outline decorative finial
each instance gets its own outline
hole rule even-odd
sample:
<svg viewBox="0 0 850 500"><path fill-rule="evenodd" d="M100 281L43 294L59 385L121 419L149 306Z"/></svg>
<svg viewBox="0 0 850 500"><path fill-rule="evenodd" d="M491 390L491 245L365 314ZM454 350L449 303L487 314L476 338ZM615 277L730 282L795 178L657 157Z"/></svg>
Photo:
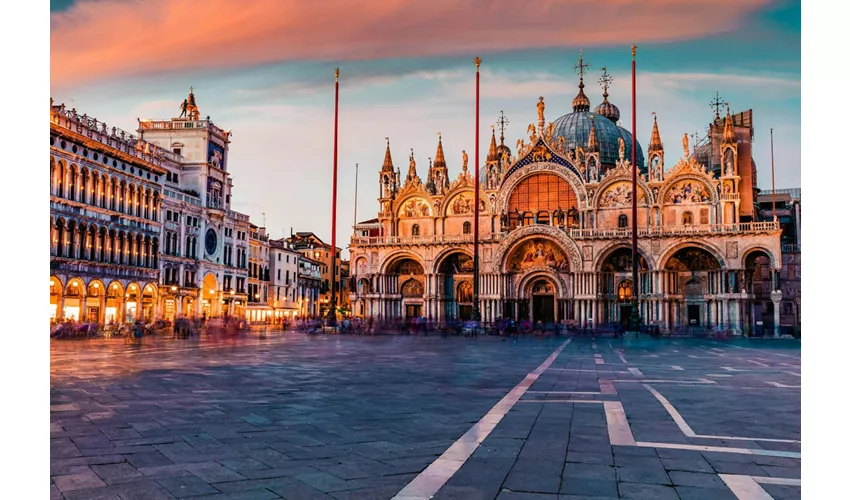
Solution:
<svg viewBox="0 0 850 500"><path fill-rule="evenodd" d="M480 57L476 57L474 60L476 67L477 72L480 65L481 61L481 59Z"/></svg>
<svg viewBox="0 0 850 500"><path fill-rule="evenodd" d="M603 87L604 93L603 91L603 96L607 101L608 93L608 89L610 85L613 81L613 79L607 72L607 67L602 67L602 76L598 79L599 84Z"/></svg>
<svg viewBox="0 0 850 500"><path fill-rule="evenodd" d="M439 132L437 132L438 136L438 141L441 141L441 133Z"/></svg>
<svg viewBox="0 0 850 500"><path fill-rule="evenodd" d="M726 108L727 112L727 116L728 115L732 114L730 112L730 107L729 103L725 103Z"/></svg>
<svg viewBox="0 0 850 500"><path fill-rule="evenodd" d="M655 111L650 112L652 113L653 117L655 122L657 122L657 115Z"/></svg>
<svg viewBox="0 0 850 500"><path fill-rule="evenodd" d="M631 49L632 53L633 60L635 59L637 46L636 45L632 45Z"/></svg>
<svg viewBox="0 0 850 500"><path fill-rule="evenodd" d="M714 100L710 103L710 107L714 107L715 109L716 115L716 119L720 119L719 111L721 107L727 104L725 101L723 101L719 95L719 91L716 91L716 96Z"/></svg>
<svg viewBox="0 0 850 500"><path fill-rule="evenodd" d="M387 142L387 146L389 147L390 143L390 139L389 137L385 137L385 138Z"/></svg>
<svg viewBox="0 0 850 500"><path fill-rule="evenodd" d="M190 94L194 93L193 92L193 86L190 86Z"/></svg>
<svg viewBox="0 0 850 500"><path fill-rule="evenodd" d="M501 137L503 143L504 141L504 133L505 127L509 124L509 120L507 118L504 114L504 110L500 111L500 116L498 120L497 119L497 123L500 127Z"/></svg>
<svg viewBox="0 0 850 500"><path fill-rule="evenodd" d="M590 68L590 63L585 63L583 57L583 49L580 49L580 56L578 62L572 68L577 71L580 75L580 86L583 87L583 76L586 69Z"/></svg>
<svg viewBox="0 0 850 500"><path fill-rule="evenodd" d="M335 78L337 82L338 82L340 71L339 73L339 68L336 68L335 71Z"/></svg>

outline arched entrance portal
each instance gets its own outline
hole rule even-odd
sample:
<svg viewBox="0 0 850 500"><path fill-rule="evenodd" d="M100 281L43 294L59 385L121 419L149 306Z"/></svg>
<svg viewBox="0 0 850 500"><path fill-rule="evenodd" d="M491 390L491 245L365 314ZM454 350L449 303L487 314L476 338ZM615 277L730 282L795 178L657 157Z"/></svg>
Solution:
<svg viewBox="0 0 850 500"><path fill-rule="evenodd" d="M531 312L531 319L535 324L539 322L546 324L555 322L557 318L555 310L556 288L550 279L541 277L536 279L531 282L528 288L528 294L531 298L532 311Z"/></svg>
<svg viewBox="0 0 850 500"><path fill-rule="evenodd" d="M705 327L712 326L708 308L711 303L716 309L716 301L713 296L718 292L713 288L716 281L716 274L721 270L721 266L717 258L704 249L696 247L685 247L673 254L665 265L665 269L668 273L668 289L670 294L677 295L684 298L671 302L669 324L691 327Z"/></svg>
<svg viewBox="0 0 850 500"><path fill-rule="evenodd" d="M456 252L445 257L438 267L438 288L443 294L443 317L448 320L453 319L467 320L472 318L472 294L473 260L470 256L460 252Z"/></svg>
<svg viewBox="0 0 850 500"><path fill-rule="evenodd" d="M422 317L424 289L423 285L416 277L411 277L401 285L402 300L405 317L405 319Z"/></svg>
<svg viewBox="0 0 850 500"><path fill-rule="evenodd" d="M601 306L601 324L618 324L622 327L627 326L634 305L633 298L635 289L632 277L632 257L630 248L622 247L611 252L602 262L599 275L601 294L603 298ZM643 256L639 254L638 265L638 279L642 286L641 295L651 292L647 287L649 282L647 278L649 269L647 262Z"/></svg>
<svg viewBox="0 0 850 500"><path fill-rule="evenodd" d="M391 263L387 268L386 274L390 279L383 284L386 288L386 293L401 295L401 300L392 299L385 302L381 314L388 318L409 317L418 317L423 315L424 291L424 269L420 263L410 257L403 257Z"/></svg>
<svg viewBox="0 0 850 500"><path fill-rule="evenodd" d="M751 298L748 310L744 313L749 316L747 323L750 327L753 334L757 336L772 336L774 331L774 304L771 297L771 292L774 288L772 281L772 271L769 257L764 251L756 250L748 254L745 259L745 267L744 288Z"/></svg>
<svg viewBox="0 0 850 500"><path fill-rule="evenodd" d="M57 278L51 275L50 282L50 316L51 324L54 322L62 318L61 302L62 304L63 291L61 281Z"/></svg>

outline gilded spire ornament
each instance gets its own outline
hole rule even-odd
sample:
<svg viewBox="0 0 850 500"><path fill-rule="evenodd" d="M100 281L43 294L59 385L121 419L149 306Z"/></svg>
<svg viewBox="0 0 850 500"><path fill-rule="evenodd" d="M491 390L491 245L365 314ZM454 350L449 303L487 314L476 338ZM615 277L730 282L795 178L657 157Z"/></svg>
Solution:
<svg viewBox="0 0 850 500"><path fill-rule="evenodd" d="M598 141L595 128L595 124L591 121L591 128L587 146L587 152L597 152L599 149Z"/></svg>
<svg viewBox="0 0 850 500"><path fill-rule="evenodd" d="M723 138L723 143L732 144L736 142L732 119L728 104L726 104L727 109L727 113L725 123Z"/></svg>
<svg viewBox="0 0 850 500"><path fill-rule="evenodd" d="M486 162L494 162L498 161L498 153L496 141L495 136L495 126L491 124L491 141Z"/></svg>
<svg viewBox="0 0 850 500"><path fill-rule="evenodd" d="M386 137L387 145L383 164L382 169L383 172L392 172L394 169L391 156L390 147L390 142L389 137Z"/></svg>
<svg viewBox="0 0 850 500"><path fill-rule="evenodd" d="M590 109L590 101L584 93L583 91L584 87L583 78L586 69L590 68L590 63L585 63L583 56L583 50L580 50L580 56L578 61L572 68L580 75L579 92L572 102L574 112L588 112Z"/></svg>
<svg viewBox="0 0 850 500"><path fill-rule="evenodd" d="M436 168L446 168L447 166L445 158L442 144L441 139L441 135L438 131L438 145L433 166Z"/></svg>
<svg viewBox="0 0 850 500"><path fill-rule="evenodd" d="M657 117L656 112L653 111L654 122L648 151L662 151L663 147L661 141L657 123Z"/></svg>

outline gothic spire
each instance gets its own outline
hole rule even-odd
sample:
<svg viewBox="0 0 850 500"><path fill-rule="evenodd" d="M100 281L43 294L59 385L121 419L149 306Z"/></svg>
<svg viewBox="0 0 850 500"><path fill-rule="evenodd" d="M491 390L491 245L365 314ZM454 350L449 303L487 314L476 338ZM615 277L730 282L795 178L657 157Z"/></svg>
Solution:
<svg viewBox="0 0 850 500"><path fill-rule="evenodd" d="M661 141L657 123L657 117L655 112L653 112L654 121L652 133L648 151L663 151L663 146Z"/></svg>
<svg viewBox="0 0 850 500"><path fill-rule="evenodd" d="M486 162L497 162L499 158L495 136L495 127L491 124L491 130L492 132L491 137L491 141Z"/></svg>
<svg viewBox="0 0 850 500"><path fill-rule="evenodd" d="M599 148L597 137L595 129L595 124L591 121L591 129L587 145L587 152L598 152Z"/></svg>
<svg viewBox="0 0 850 500"><path fill-rule="evenodd" d="M447 168L445 157L441 140L441 135L442 134L438 133L438 143L437 150L435 158L433 165L434 168L443 168L443 169Z"/></svg>
<svg viewBox="0 0 850 500"><path fill-rule="evenodd" d="M733 144L736 142L734 130L731 116L728 104L727 105L727 114L725 120L725 125L723 137L723 143Z"/></svg>
<svg viewBox="0 0 850 500"><path fill-rule="evenodd" d="M386 137L387 143L386 151L384 160L382 168L382 172L388 172L392 173L394 169L391 156L390 148L389 137Z"/></svg>

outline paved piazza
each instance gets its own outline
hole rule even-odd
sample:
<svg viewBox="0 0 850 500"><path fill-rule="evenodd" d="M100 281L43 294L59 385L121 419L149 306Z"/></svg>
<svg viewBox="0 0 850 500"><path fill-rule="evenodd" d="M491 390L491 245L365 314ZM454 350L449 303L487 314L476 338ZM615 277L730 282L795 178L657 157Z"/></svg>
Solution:
<svg viewBox="0 0 850 500"><path fill-rule="evenodd" d="M150 341L142 346L124 345L123 341L51 342L51 498L72 500L239 499L438 499L559 500L589 498L679 499L800 499L800 343L791 341L625 340L579 338L502 340L495 338L305 336L291 333L232 340Z"/></svg>

